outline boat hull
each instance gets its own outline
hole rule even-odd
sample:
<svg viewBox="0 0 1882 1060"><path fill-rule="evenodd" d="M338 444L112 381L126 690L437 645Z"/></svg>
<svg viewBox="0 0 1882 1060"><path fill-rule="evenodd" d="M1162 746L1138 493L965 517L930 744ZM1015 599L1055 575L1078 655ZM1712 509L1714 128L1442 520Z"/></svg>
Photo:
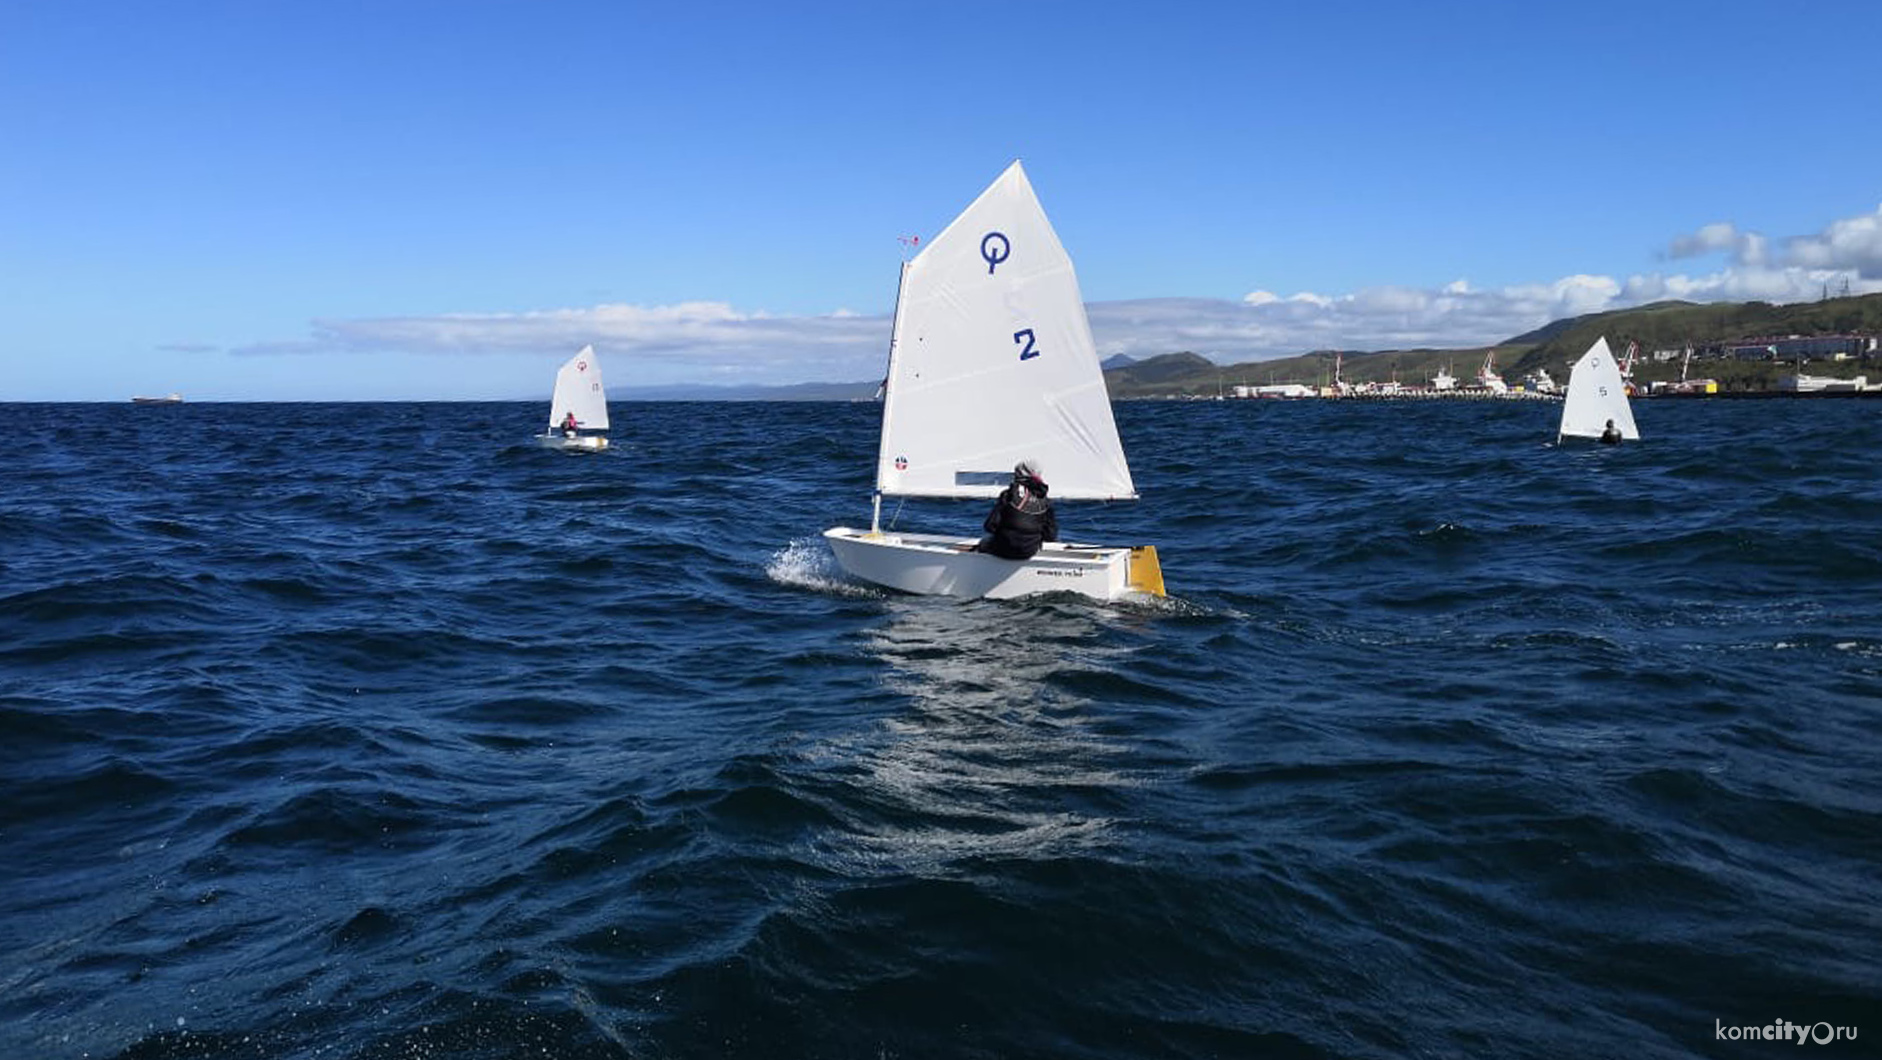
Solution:
<svg viewBox="0 0 1882 1060"><path fill-rule="evenodd" d="M609 442L607 437L596 435L579 435L572 438L558 434L538 436L539 443L544 447L570 452L598 452L608 448Z"/></svg>
<svg viewBox="0 0 1882 1060"><path fill-rule="evenodd" d="M977 539L928 534L870 531L838 526L823 534L842 568L854 577L912 594L1001 599L1051 592L1071 592L1106 601L1140 594L1163 595L1154 549L1047 543L1035 557L1021 562L972 551Z"/></svg>

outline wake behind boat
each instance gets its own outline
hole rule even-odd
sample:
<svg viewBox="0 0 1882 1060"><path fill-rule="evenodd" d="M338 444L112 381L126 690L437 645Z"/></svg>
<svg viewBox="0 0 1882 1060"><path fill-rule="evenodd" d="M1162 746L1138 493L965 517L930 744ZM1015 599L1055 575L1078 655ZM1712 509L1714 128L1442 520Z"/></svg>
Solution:
<svg viewBox="0 0 1882 1060"><path fill-rule="evenodd" d="M972 551L978 539L882 530L881 497L996 498L1017 462L1034 462L1050 476L1052 498L1076 500L1130 500L1137 496L1123 452L1073 268L1017 160L912 261L904 263L892 330L871 529L836 526L824 535L843 570L858 578L911 593L1002 598L1066 590L1109 601L1133 592L1163 595L1155 548L1047 543L1032 559L1012 560Z"/></svg>
<svg viewBox="0 0 1882 1060"><path fill-rule="evenodd" d="M1557 442L1569 437L1604 439L1611 426L1621 440L1638 440L1640 436L1632 414L1620 368L1606 342L1601 336L1573 366L1563 407Z"/></svg>
<svg viewBox="0 0 1882 1060"><path fill-rule="evenodd" d="M550 410L548 431L538 437L540 445L572 452L597 452L608 448L609 440L605 433L609 428L608 408L599 361L591 345L586 345L558 369Z"/></svg>

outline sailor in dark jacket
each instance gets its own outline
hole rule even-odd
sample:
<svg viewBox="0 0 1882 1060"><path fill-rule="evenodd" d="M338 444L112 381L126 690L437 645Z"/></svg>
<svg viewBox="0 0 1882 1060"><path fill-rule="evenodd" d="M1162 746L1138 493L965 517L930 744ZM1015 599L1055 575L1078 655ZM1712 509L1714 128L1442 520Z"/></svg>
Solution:
<svg viewBox="0 0 1882 1060"><path fill-rule="evenodd" d="M983 524L988 536L980 541L975 550L1004 558L1018 560L1028 559L1038 552L1043 542L1058 541L1058 529L1055 515L1048 497L1048 486L1039 476L1037 466L1028 460L1015 466L1012 482L1002 492Z"/></svg>

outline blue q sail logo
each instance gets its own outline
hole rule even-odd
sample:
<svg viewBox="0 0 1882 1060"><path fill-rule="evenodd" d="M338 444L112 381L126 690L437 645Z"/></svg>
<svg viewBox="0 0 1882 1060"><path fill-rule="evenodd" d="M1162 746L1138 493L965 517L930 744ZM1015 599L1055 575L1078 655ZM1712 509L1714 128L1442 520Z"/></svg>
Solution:
<svg viewBox="0 0 1882 1060"><path fill-rule="evenodd" d="M981 257L989 264L989 274L992 275L999 264L1003 263L1009 258L1011 250L1010 242L1004 234L997 231L991 231L984 236L981 245Z"/></svg>

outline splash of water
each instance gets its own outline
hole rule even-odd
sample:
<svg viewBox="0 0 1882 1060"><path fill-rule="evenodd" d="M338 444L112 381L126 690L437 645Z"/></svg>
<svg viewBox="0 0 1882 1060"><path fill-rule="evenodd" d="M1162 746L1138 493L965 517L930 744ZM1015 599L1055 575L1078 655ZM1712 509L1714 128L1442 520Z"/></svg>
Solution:
<svg viewBox="0 0 1882 1060"><path fill-rule="evenodd" d="M837 564L834 557L820 539L799 538L794 540L773 555L766 568L766 575L777 583L845 596L862 597L879 597L886 594L881 590L850 580Z"/></svg>

